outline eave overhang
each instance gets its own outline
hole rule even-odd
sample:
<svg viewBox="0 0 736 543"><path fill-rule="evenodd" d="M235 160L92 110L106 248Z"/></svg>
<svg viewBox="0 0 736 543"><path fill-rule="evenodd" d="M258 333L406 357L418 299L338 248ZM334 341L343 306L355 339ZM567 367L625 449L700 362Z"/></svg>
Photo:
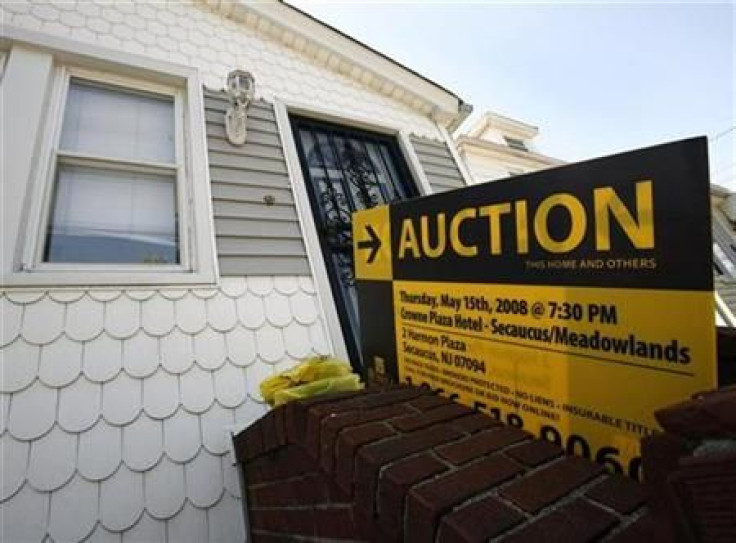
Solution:
<svg viewBox="0 0 736 543"><path fill-rule="evenodd" d="M274 40L309 57L315 62L371 88L375 92L391 98L431 118L451 133L465 120L472 110L472 106L463 102L457 95L379 52L292 6L278 0L201 0L218 14L241 23Z"/></svg>

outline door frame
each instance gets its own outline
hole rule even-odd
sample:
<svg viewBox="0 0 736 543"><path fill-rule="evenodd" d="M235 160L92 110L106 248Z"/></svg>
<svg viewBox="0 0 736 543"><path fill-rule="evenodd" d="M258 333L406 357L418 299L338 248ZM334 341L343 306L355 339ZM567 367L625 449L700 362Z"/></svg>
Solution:
<svg viewBox="0 0 736 543"><path fill-rule="evenodd" d="M348 117L337 111L282 99L275 96L273 105L297 212L321 312L324 318L328 342L333 355L344 360L349 360L346 344L339 318L337 305L332 289L307 188L290 122L290 114L354 128L366 130L395 137L401 154L405 161L418 192L422 196L432 194L433 190L424 172L406 131L402 128L359 116Z"/></svg>

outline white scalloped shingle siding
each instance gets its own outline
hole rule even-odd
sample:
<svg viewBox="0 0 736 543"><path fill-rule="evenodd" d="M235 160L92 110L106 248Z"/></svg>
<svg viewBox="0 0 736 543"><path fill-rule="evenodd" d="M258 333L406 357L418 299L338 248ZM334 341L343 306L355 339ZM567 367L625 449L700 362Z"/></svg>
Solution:
<svg viewBox="0 0 736 543"><path fill-rule="evenodd" d="M0 480L0 540L10 542L43 541L236 542L244 539L238 479L229 458L226 427L250 422L265 412L257 387L262 379L310 354L327 352L328 347L311 277L223 278L218 288L100 289L95 288L14 290L0 293L0 456L3 465ZM103 0L39 2L0 2L1 23L199 68L208 88L222 89L227 73L237 67L254 72L258 97L271 101L277 95L282 99L370 119L436 140L442 136L429 116L376 91L369 73L361 81L338 73L328 56L296 51L263 31L227 19L209 10L204 2L136 2Z"/></svg>
<svg viewBox="0 0 736 543"><path fill-rule="evenodd" d="M310 277L282 277L223 278L219 289L5 291L0 297L3 331L0 341L0 456L2 460L0 507L3 541L80 541L94 533L92 540L143 541L242 541L244 536L237 474L230 460L226 428L250 422L265 412L257 386L263 378L294 363L296 359L329 350Z"/></svg>
<svg viewBox="0 0 736 543"><path fill-rule="evenodd" d="M305 52L299 52L272 38L268 34L231 20L209 10L205 1L142 1L134 3L124 0L86 0L82 2L67 0L28 3L21 0L0 3L0 19L7 24L40 31L106 47L196 67L202 71L204 83L212 89L223 89L227 73L238 66L255 74L257 96L271 101L276 94L283 99L320 107L326 105L351 117L360 116L402 127L419 135L437 138L441 136L430 118L387 96L378 93L369 86L328 68L328 56L311 57Z"/></svg>

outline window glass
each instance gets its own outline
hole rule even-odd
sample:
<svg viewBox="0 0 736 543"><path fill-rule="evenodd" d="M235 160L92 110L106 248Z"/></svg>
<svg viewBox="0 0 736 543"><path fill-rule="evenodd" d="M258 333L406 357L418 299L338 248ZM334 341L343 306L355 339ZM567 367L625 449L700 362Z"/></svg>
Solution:
<svg viewBox="0 0 736 543"><path fill-rule="evenodd" d="M148 162L175 163L174 126L174 107L173 98L144 93L119 90L73 79L69 88L61 136L60 146L62 150L94 155L104 157Z"/></svg>
<svg viewBox="0 0 736 543"><path fill-rule="evenodd" d="M76 263L178 263L175 179L174 175L156 175L124 172L95 168L61 165L57 171L56 188L48 230L45 261Z"/></svg>
<svg viewBox="0 0 736 543"><path fill-rule="evenodd" d="M179 264L176 186L177 178L175 142L174 98L109 87L72 78L69 85L56 164L54 197L51 206L44 253L45 262L77 263ZM129 163L119 163L120 158Z"/></svg>
<svg viewBox="0 0 736 543"><path fill-rule="evenodd" d="M508 146L518 150L527 151L528 149L526 145L522 139L515 138L504 136L504 138Z"/></svg>

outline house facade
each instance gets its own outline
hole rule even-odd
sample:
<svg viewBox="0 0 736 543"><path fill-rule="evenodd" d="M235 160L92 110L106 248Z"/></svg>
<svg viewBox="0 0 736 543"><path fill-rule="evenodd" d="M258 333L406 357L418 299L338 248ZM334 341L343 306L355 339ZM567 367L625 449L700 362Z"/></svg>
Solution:
<svg viewBox="0 0 736 543"><path fill-rule="evenodd" d="M715 184L711 184L711 207L713 230L713 258L718 318L718 324L723 326L736 327L736 195L727 189Z"/></svg>
<svg viewBox="0 0 736 543"><path fill-rule="evenodd" d="M208 1L185 2L7 2L0 5L0 96L2 100L2 217L0 379L1 530L4 541L243 541L244 525L239 480L230 451L230 435L266 413L258 385L265 378L315 354L332 354L359 364L350 257L350 211L385 202L462 187L471 182L449 136L471 111L455 94L282 2ZM252 74L249 78L227 85L228 75L239 68ZM254 86L254 93L238 93L238 83ZM245 128L245 144L236 143Z"/></svg>
<svg viewBox="0 0 736 543"><path fill-rule="evenodd" d="M459 134L456 139L456 144L459 155L464 159L475 182L479 183L540 170L564 164L563 161L547 156L539 152L534 139L538 134L538 128L514 119L492 112L486 112L466 130Z"/></svg>

